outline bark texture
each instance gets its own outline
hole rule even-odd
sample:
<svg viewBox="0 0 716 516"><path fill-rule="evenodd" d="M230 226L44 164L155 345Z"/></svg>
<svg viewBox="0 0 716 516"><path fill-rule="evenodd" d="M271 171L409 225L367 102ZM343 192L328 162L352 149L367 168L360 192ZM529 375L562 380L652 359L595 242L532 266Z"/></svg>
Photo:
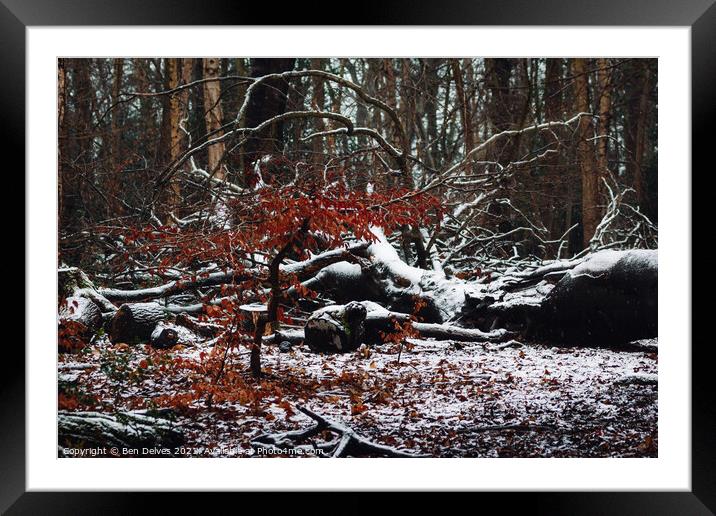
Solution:
<svg viewBox="0 0 716 516"><path fill-rule="evenodd" d="M363 341L365 332L364 322L368 311L362 303L352 302L340 307L332 306L318 310L311 315L305 325L305 343L313 352L344 352L356 350Z"/></svg>
<svg viewBox="0 0 716 516"><path fill-rule="evenodd" d="M581 195L582 212L583 247L587 249L594 234L600 219L599 196L599 175L596 170L595 166L594 145L588 140L592 135L590 130L591 124L591 118L585 116L580 119L577 134L578 139L577 148L577 153L581 174L582 197ZM589 100L589 87L586 60L581 58L572 59L572 72L574 76L575 100L575 110L580 113L587 113L591 112Z"/></svg>
<svg viewBox="0 0 716 516"><path fill-rule="evenodd" d="M221 101L221 82L216 80L204 82L204 99L206 127L210 138L216 138L222 136L223 112ZM223 141L207 147L208 161L208 172L218 179L225 179L225 174L221 166L225 151L225 146ZM204 79L214 79L220 76L219 67L220 59L215 57L203 58L203 69Z"/></svg>
<svg viewBox="0 0 716 516"><path fill-rule="evenodd" d="M175 327L166 325L158 324L152 332L150 339L151 346L158 349L164 349L169 348L179 343L179 333Z"/></svg>
<svg viewBox="0 0 716 516"><path fill-rule="evenodd" d="M110 339L113 343L120 342L132 343L137 342L148 341L151 337L154 330L158 323L166 318L166 313L163 307L157 303L134 303L130 304L123 304L114 315L111 321L109 334Z"/></svg>
<svg viewBox="0 0 716 516"><path fill-rule="evenodd" d="M58 416L58 442L60 456L64 456L62 447L83 448L107 448L111 447L140 449L144 448L157 449L170 449L183 443L183 434L169 420L151 416L137 412L119 412L115 414L110 414L95 412L67 412L59 411Z"/></svg>
<svg viewBox="0 0 716 516"><path fill-rule="evenodd" d="M595 253L565 275L545 299L542 305L542 319L539 332L543 337L557 340L573 345L587 345L608 346L644 338L656 337L658 328L658 255L656 250L607 251Z"/></svg>

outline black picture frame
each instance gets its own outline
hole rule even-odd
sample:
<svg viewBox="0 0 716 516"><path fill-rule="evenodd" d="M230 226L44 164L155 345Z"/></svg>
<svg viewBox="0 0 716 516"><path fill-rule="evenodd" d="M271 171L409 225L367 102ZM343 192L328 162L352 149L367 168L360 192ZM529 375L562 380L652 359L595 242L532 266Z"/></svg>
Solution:
<svg viewBox="0 0 716 516"><path fill-rule="evenodd" d="M692 162L702 164L704 174L710 174L713 167L707 159L716 104L716 5L713 0L586 0L579 2L572 0L445 0L418 5L405 0L389 2L369 0L351 9L351 25L552 25L691 26L692 54ZM24 170L25 126L25 30L28 26L67 25L282 25L290 24L331 25L336 23L336 6L321 9L301 3L283 3L280 8L270 3L217 0L23 0L0 0L0 68L6 75L0 82L0 105L3 154L17 158L15 170ZM709 343L699 338L692 324L692 490L688 492L554 493L509 493L509 508L523 505L538 514L712 514L716 513L716 402L713 388ZM25 492L25 352L18 344L4 350L0 397L0 510L13 514L108 514L137 512L156 496L148 493L51 493ZM345 508L366 509L375 502L358 493L331 495ZM188 510L186 495L176 493L162 499L165 514L174 505ZM305 493L291 495L291 505L315 508L316 499ZM692 210L693 234L703 234L704 217L696 209ZM212 494L212 506L221 507L237 494ZM422 504L422 496L415 494L403 503L402 513ZM503 498L506 494L480 493L479 498ZM240 506L246 508L253 503L242 493ZM693 257L692 271L698 271L702 262ZM693 196L693 207L709 205ZM693 189L693 194L706 195L705 188ZM705 319L692 316L694 324ZM692 305L696 311L696 298L692 295ZM472 502L481 506L486 500Z"/></svg>

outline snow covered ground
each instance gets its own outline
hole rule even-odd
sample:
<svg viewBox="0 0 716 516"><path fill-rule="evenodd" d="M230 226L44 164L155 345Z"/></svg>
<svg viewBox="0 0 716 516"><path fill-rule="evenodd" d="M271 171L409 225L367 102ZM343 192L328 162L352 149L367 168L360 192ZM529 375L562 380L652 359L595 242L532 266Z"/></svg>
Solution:
<svg viewBox="0 0 716 516"><path fill-rule="evenodd" d="M403 349L398 363L397 349L385 345L340 355L317 355L301 345L284 354L275 346L263 346L264 379L258 386L247 373L248 349L232 350L226 367L236 395L206 406L205 397L196 396L196 370L171 367L179 357L184 365L210 353L210 347L201 344L156 352L143 345L119 348L102 339L90 352L60 356L60 390L82 394L80 408L96 410L149 408L186 393L187 407L176 409L175 424L183 430L186 440L182 454L190 456L254 456L250 441L260 434L305 428L314 422L294 408L299 405L342 423L375 442L437 457L640 457L657 455L657 358L655 338L628 349L553 347L535 344L482 344L412 339L412 349Z"/></svg>

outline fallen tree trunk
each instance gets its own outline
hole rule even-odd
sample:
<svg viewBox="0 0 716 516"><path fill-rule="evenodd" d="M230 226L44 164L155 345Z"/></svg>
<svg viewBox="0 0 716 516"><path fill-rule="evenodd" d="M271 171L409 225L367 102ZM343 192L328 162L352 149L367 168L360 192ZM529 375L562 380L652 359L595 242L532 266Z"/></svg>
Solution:
<svg viewBox="0 0 716 516"><path fill-rule="evenodd" d="M149 340L157 324L166 318L167 314L163 307L157 303L133 303L131 304L123 304L114 315L110 323L110 330L109 334L110 340L114 343L120 342L133 343L145 341Z"/></svg>
<svg viewBox="0 0 716 516"><path fill-rule="evenodd" d="M373 229L377 240L372 244L362 243L322 253L304 261L282 265L281 273L302 279L302 286L318 292L336 304L344 305L354 301L373 301L387 308L385 315L369 314L364 324L367 342L377 342L379 332L391 331L395 322L405 323L411 314L417 317L410 327L422 336L448 340L491 340L503 338L493 331L498 328L521 332L528 337L563 340L583 337L583 341L614 337L619 341L654 336L655 318L645 312L655 314L654 295L644 295L644 289L652 289L633 267L622 270L617 265L609 278L580 278L580 270L592 265L607 253L633 253L652 253L656 257L656 251L603 251L583 258L557 261L526 271L509 271L493 280L489 278L471 281L446 276L443 271L425 270L405 264L379 229ZM186 282L175 281L159 287L129 291L101 290L112 298L135 299L173 295L182 290L200 286L209 286L237 280L236 274L229 271ZM341 351L355 346L339 317L331 333L332 342L327 348ZM204 302L189 306L175 305L165 307L164 311L173 314L203 311ZM290 288L283 299L302 299L303 288ZM316 299L301 301L303 309L315 311ZM655 264L650 273L655 290L657 272ZM331 317L328 312L316 312L321 318ZM589 317L580 317L579 312L591 312ZM316 349L325 348L322 337ZM241 274L252 274L258 271L248 270ZM317 341L309 336L309 342Z"/></svg>
<svg viewBox="0 0 716 516"><path fill-rule="evenodd" d="M150 345L155 348L162 349L170 348L179 343L179 333L176 327L172 325L165 325L161 323L156 325L150 336Z"/></svg>
<svg viewBox="0 0 716 516"><path fill-rule="evenodd" d="M58 443L61 452L63 448L107 448L111 447L140 449L140 455L143 448L155 450L168 449L173 453L173 448L183 443L183 433L168 420L136 412L120 412L113 414L94 412L71 412L59 411L58 416ZM74 456L66 453L63 456Z"/></svg>
<svg viewBox="0 0 716 516"><path fill-rule="evenodd" d="M125 303L163 298L194 289L242 282L252 278L261 276L261 271L250 269L238 271L233 270L204 273L192 278L179 279L154 287L133 290L111 289L107 288L99 289L100 294L108 299ZM363 250L367 247L368 243L357 243L345 248L337 249L318 254L305 261L288 264L281 266L281 272L285 274L294 275L300 280L308 279L321 269L333 263L353 259L353 253Z"/></svg>
<svg viewBox="0 0 716 516"><path fill-rule="evenodd" d="M104 313L111 313L116 311L117 307L105 297L99 293L97 289L87 276L81 269L74 267L62 267L58 269L58 294L61 301L70 297L83 297L92 300L100 309Z"/></svg>
<svg viewBox="0 0 716 516"><path fill-rule="evenodd" d="M468 342L501 342L513 336L508 330L500 329L487 332L478 329L464 328L447 324L424 323L413 320L410 315L390 311L371 301L365 301L361 303L352 302L347 305L331 305L315 312L308 319L305 326L305 342L312 351L329 352L347 352L358 348L361 343L378 344L383 343L383 335L398 331L396 325L406 325L421 338L434 338L438 340L444 340ZM362 306L365 312L364 320L360 320L360 312L355 305Z"/></svg>
<svg viewBox="0 0 716 516"><path fill-rule="evenodd" d="M429 323L440 323L457 319L461 315L467 297L477 297L486 290L485 286L478 283L470 283L457 278L446 278L444 272L426 270L411 266L402 261L396 251L379 229L373 228L377 241L361 251L356 251L357 258L354 263L342 262L336 263L322 269L315 277L303 282L303 286L324 293L339 303L368 300L383 304L391 311L412 314Z"/></svg>
<svg viewBox="0 0 716 516"><path fill-rule="evenodd" d="M658 250L639 250L619 251L605 250L592 254L564 276L547 296L542 304L538 332L539 336L568 343L610 346L643 338L656 337L658 329Z"/></svg>
<svg viewBox="0 0 716 516"><path fill-rule="evenodd" d="M125 303L162 298L178 294L185 291L203 287L215 286L235 282L245 281L250 278L250 271L243 271L239 272L231 270L228 271L208 273L205 275L194 279L180 280L176 280L159 286L141 289L132 290L110 289L107 288L98 290L102 295L108 299Z"/></svg>
<svg viewBox="0 0 716 516"><path fill-rule="evenodd" d="M365 321L367 313L365 306L357 302L352 302L340 307L329 307L316 311L310 316L305 325L305 343L313 352L344 352L356 350L363 341L365 330Z"/></svg>
<svg viewBox="0 0 716 516"><path fill-rule="evenodd" d="M58 294L60 305L58 312L58 351L63 353L79 351L85 346L102 326L104 320L102 310L113 311L117 309L112 304L97 293L95 287L83 271L77 268L63 267L58 270Z"/></svg>
<svg viewBox="0 0 716 516"><path fill-rule="evenodd" d="M81 325L83 336L88 337L92 335L101 327L103 320L101 311L95 302L85 297L73 295L67 298L61 307L59 312L60 326L70 321Z"/></svg>
<svg viewBox="0 0 716 516"><path fill-rule="evenodd" d="M498 329L488 332L473 328L467 328L446 324L426 323L412 320L410 315L389 311L374 303L366 303L368 311L365 324L367 337L371 342L381 341L380 334L395 332L395 323L404 323L409 322L411 328L422 338L433 338L439 340L446 340L468 342L500 342L512 337L511 333L503 329Z"/></svg>

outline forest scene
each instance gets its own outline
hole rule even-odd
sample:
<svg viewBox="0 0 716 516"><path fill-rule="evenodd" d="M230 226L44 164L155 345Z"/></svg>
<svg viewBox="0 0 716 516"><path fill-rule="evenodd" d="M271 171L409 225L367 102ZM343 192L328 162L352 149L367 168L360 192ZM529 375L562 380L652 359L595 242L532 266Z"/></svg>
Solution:
<svg viewBox="0 0 716 516"><path fill-rule="evenodd" d="M62 58L57 61L58 187L58 420L58 457L657 457L657 368L658 226L657 59L620 58L320 58Z"/></svg>

